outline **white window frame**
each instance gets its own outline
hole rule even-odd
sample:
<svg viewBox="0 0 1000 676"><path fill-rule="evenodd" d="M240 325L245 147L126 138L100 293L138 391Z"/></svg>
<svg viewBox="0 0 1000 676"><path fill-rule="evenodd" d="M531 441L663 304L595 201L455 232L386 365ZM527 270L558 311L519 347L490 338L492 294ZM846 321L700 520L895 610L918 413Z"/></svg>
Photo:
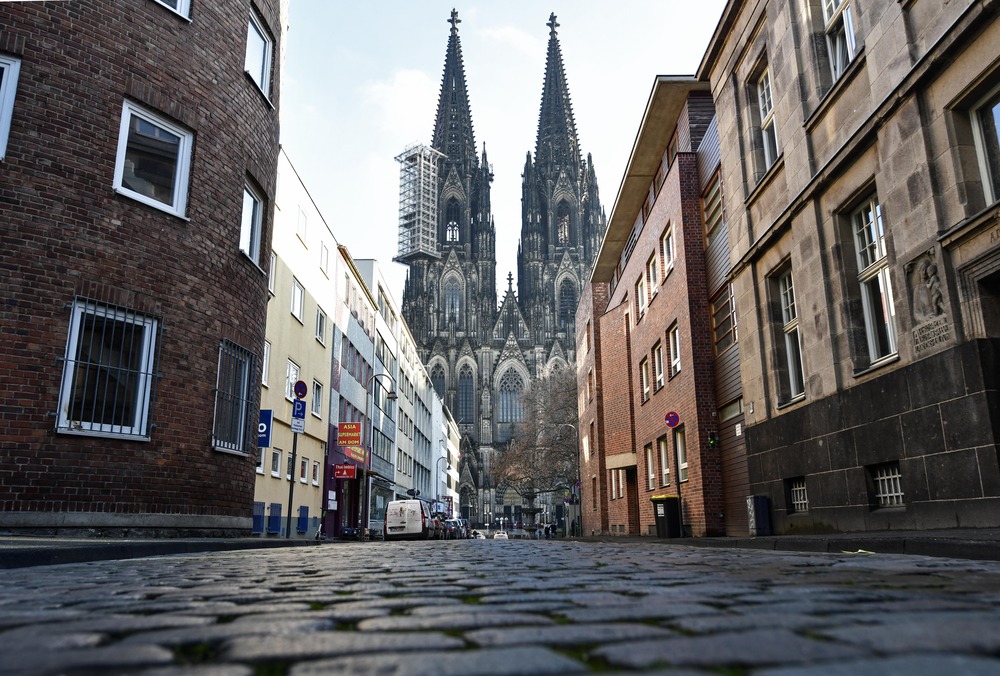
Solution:
<svg viewBox="0 0 1000 676"><path fill-rule="evenodd" d="M162 5L171 11L185 18L189 18L190 0L175 0L174 5L173 5L167 0L153 0Z"/></svg>
<svg viewBox="0 0 1000 676"><path fill-rule="evenodd" d="M1000 87L997 87L975 105L971 111L971 119L977 156L986 204L991 205L1000 200ZM987 119L992 121L990 128L985 130Z"/></svg>
<svg viewBox="0 0 1000 676"><path fill-rule="evenodd" d="M298 205L298 211L296 231L297 236L304 245L307 244L308 220L308 215L301 205Z"/></svg>
<svg viewBox="0 0 1000 676"><path fill-rule="evenodd" d="M665 379L664 374L663 347L662 342L657 341L652 350L653 356L653 379L654 391L658 390L664 386Z"/></svg>
<svg viewBox="0 0 1000 676"><path fill-rule="evenodd" d="M294 277L292 283L290 313L301 323L303 323L304 305L305 290L302 284Z"/></svg>
<svg viewBox="0 0 1000 676"><path fill-rule="evenodd" d="M325 346L326 344L326 338L328 318L325 312L319 307L317 307L316 316L316 332L315 339L321 344Z"/></svg>
<svg viewBox="0 0 1000 676"><path fill-rule="evenodd" d="M660 250L662 266L662 278L664 281L674 268L675 245L672 226L668 226L660 240Z"/></svg>
<svg viewBox="0 0 1000 676"><path fill-rule="evenodd" d="M660 281L658 273L659 271L659 262L656 253L654 253L647 262L646 267L647 280L649 285L649 296L650 300L657 294Z"/></svg>
<svg viewBox="0 0 1000 676"><path fill-rule="evenodd" d="M897 355L897 345L894 301L885 238L885 229L878 197L874 195L853 212L851 219L858 269L858 282L861 293L869 360L873 363Z"/></svg>
<svg viewBox="0 0 1000 676"><path fill-rule="evenodd" d="M294 392L294 385L300 378L301 369L297 363L290 359L288 359L286 365L285 394L285 400L292 401L296 398Z"/></svg>
<svg viewBox="0 0 1000 676"><path fill-rule="evenodd" d="M329 248L325 242L321 242L320 257L320 269L325 276L329 278Z"/></svg>
<svg viewBox="0 0 1000 676"><path fill-rule="evenodd" d="M778 283L779 299L782 317L782 330L784 338L787 375L786 385L788 389L789 398L794 399L804 394L804 371L802 365L800 335L792 273L789 268L779 276Z"/></svg>
<svg viewBox="0 0 1000 676"><path fill-rule="evenodd" d="M272 251L270 258L270 266L268 272L268 289L271 295L274 295L275 291L276 276L277 258L276 254Z"/></svg>
<svg viewBox="0 0 1000 676"><path fill-rule="evenodd" d="M6 55L0 55L0 161L4 160L8 141L19 74L20 60Z"/></svg>
<svg viewBox="0 0 1000 676"><path fill-rule="evenodd" d="M612 500L617 499L617 470L613 469L611 471L611 488L610 495Z"/></svg>
<svg viewBox="0 0 1000 676"><path fill-rule="evenodd" d="M256 265L261 266L260 256L264 205L263 199L259 194L249 183L245 183L244 187L239 249L245 255Z"/></svg>
<svg viewBox="0 0 1000 676"><path fill-rule="evenodd" d="M639 364L640 373L642 402L647 402L650 398L651 391L650 384L649 358L643 357Z"/></svg>
<svg viewBox="0 0 1000 676"><path fill-rule="evenodd" d="M158 320L126 309L79 299L73 300L64 363L64 370L59 399L57 430L63 433L85 434L98 436L149 439L152 393L155 383L154 367L157 347ZM83 390L79 395L92 402L91 395L103 401L110 388L101 388L101 383L116 379L110 372L121 373L118 360L112 365L108 360L114 358L106 344L106 329L102 329L99 339L102 343L101 352L86 359L83 353L87 343L83 334L89 317L112 321L112 341L124 325L141 331L138 341L140 353L133 368L126 372L132 384L130 419L116 423L72 418L72 407L78 385ZM116 400L112 405L112 412L119 408ZM91 413L96 413L96 405L91 404Z"/></svg>
<svg viewBox="0 0 1000 676"><path fill-rule="evenodd" d="M686 434L684 426L681 426L674 429L674 444L676 456L676 462L678 469L678 481L682 483L688 481L688 458L686 446Z"/></svg>
<svg viewBox="0 0 1000 676"><path fill-rule="evenodd" d="M270 362L270 355L271 345L270 341L265 340L264 344L262 362L263 360L262 369L262 373L261 384L264 386L268 386L268 374Z"/></svg>
<svg viewBox="0 0 1000 676"><path fill-rule="evenodd" d="M756 83L757 97L760 119L760 126L761 144L764 157L764 170L769 169L775 162L779 154L779 148L774 116L774 108L772 88L768 69L764 69Z"/></svg>
<svg viewBox="0 0 1000 676"><path fill-rule="evenodd" d="M256 469L256 473L263 475L264 473L264 467L265 447L258 447L258 461Z"/></svg>
<svg viewBox="0 0 1000 676"><path fill-rule="evenodd" d="M318 461L313 461L312 468L312 484L315 486L319 486L320 484L319 476L320 462Z"/></svg>
<svg viewBox="0 0 1000 676"><path fill-rule="evenodd" d="M661 436L657 441L658 452L660 458L661 474L660 483L661 487L669 486L670 482L670 472L669 451L668 440L666 436Z"/></svg>
<svg viewBox="0 0 1000 676"><path fill-rule="evenodd" d="M256 16L255 12L251 10L248 21L247 42L245 56L245 71L265 96L269 99L271 76L271 67L274 43L264 26L264 22ZM259 45L260 54L251 51L251 46Z"/></svg>
<svg viewBox="0 0 1000 676"><path fill-rule="evenodd" d="M304 484L308 483L309 477L309 459L306 457L301 457L299 464L299 481Z"/></svg>
<svg viewBox="0 0 1000 676"><path fill-rule="evenodd" d="M647 490L655 490L656 486L656 474L654 461L653 444L651 443L645 446L645 453L647 468Z"/></svg>
<svg viewBox="0 0 1000 676"><path fill-rule="evenodd" d="M152 207L180 217L185 217L190 169L190 163L194 134L127 100L123 104L123 109L119 135L113 186L116 192ZM174 188L172 201L168 203L129 188L124 183L130 131L133 116L178 138L177 154L173 177Z"/></svg>
<svg viewBox="0 0 1000 676"><path fill-rule="evenodd" d="M680 352L681 346L680 342L679 327L676 322L668 330L668 341L670 361L669 372L669 377L672 378L680 372L681 368L681 357Z"/></svg>
<svg viewBox="0 0 1000 676"><path fill-rule="evenodd" d="M312 385L311 412L315 417L322 417L323 387L322 383L314 379Z"/></svg>
<svg viewBox="0 0 1000 676"><path fill-rule="evenodd" d="M855 56L857 51L850 5L850 0L822 0L825 36L832 75L834 81L838 80L843 74Z"/></svg>
<svg viewBox="0 0 1000 676"><path fill-rule="evenodd" d="M640 318L644 315L648 305L648 298L645 271L640 276L636 284L637 313Z"/></svg>
<svg viewBox="0 0 1000 676"><path fill-rule="evenodd" d="M274 448L271 453L271 477L280 478L283 451L280 449Z"/></svg>

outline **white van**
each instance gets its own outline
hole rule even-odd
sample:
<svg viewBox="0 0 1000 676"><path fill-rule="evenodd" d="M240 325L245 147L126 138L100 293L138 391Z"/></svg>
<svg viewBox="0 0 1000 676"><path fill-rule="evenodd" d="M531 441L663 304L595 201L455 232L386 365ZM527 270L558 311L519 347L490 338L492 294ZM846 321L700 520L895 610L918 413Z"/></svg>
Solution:
<svg viewBox="0 0 1000 676"><path fill-rule="evenodd" d="M431 514L428 503L415 499L389 501L384 520L384 536L386 540L405 539L428 539L436 536L437 524Z"/></svg>

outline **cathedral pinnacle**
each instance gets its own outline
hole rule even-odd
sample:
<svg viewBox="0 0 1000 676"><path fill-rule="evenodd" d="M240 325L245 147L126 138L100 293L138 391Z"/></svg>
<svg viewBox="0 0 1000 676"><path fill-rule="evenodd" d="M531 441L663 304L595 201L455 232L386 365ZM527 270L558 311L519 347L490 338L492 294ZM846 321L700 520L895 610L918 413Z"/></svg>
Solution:
<svg viewBox="0 0 1000 676"><path fill-rule="evenodd" d="M451 13L451 17L448 22L452 25L452 32L457 33L458 29L457 24L462 22L458 17L458 12L454 7Z"/></svg>
<svg viewBox="0 0 1000 676"><path fill-rule="evenodd" d="M550 36L556 36L556 30L560 25L556 20L556 16L554 12L550 16L549 22L546 24L550 29Z"/></svg>

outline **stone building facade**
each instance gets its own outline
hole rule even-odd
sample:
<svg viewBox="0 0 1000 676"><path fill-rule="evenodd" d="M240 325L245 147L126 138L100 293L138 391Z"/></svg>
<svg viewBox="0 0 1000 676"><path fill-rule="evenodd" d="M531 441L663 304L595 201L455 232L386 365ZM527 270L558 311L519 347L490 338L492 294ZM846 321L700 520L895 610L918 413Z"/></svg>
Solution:
<svg viewBox="0 0 1000 676"><path fill-rule="evenodd" d="M402 248L397 259L409 266L402 309L434 386L454 416L463 435L459 483L462 516L476 520L486 490L491 490L490 500L499 500L504 488L488 485L490 454L513 438L515 426L526 416L520 400L536 378L554 369L568 369L575 361L575 310L605 227L592 160L582 158L558 39L556 17L550 16L548 50L535 151L528 154L523 172L522 213L516 292L512 274L508 274L506 291L498 303L496 280L496 229L490 206L491 167L484 147L480 155L475 140L459 35L457 12L453 12L432 144L437 178L432 207L436 215L430 246L419 249Z"/></svg>
<svg viewBox="0 0 1000 676"><path fill-rule="evenodd" d="M279 65L285 3L277 0L219 0L210 7L185 0L86 1L4 3L0 8L0 201L3 205L0 352L0 527L235 534L250 532L256 456L256 434L270 248L270 204L274 195L278 143Z"/></svg>
<svg viewBox="0 0 1000 676"><path fill-rule="evenodd" d="M948 3L886 0L770 1L757 3L729 1L698 72L710 84L717 104L745 407L750 492L767 496L778 532L991 526L1000 525L1000 467L998 463L1000 353L1000 65L996 58L1000 35L1000 4L994 0L966 0Z"/></svg>

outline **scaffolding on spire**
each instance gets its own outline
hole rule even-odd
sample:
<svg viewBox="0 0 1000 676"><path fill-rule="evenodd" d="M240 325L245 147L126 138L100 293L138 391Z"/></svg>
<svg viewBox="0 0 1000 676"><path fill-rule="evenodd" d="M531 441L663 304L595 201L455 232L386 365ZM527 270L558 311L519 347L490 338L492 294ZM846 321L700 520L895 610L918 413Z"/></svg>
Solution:
<svg viewBox="0 0 1000 676"><path fill-rule="evenodd" d="M439 160L446 155L431 147L417 143L408 147L395 158L400 164L399 228L397 261L404 263L413 258L422 255L440 258L437 233L438 215L437 192Z"/></svg>

